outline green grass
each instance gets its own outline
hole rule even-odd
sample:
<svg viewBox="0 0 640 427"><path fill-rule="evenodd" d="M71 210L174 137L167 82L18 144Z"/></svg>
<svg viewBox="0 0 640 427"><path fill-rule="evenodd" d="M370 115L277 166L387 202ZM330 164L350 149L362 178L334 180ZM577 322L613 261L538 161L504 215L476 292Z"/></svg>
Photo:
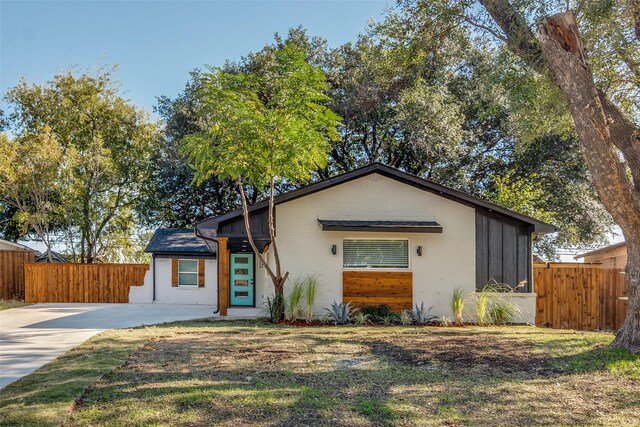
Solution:
<svg viewBox="0 0 640 427"><path fill-rule="evenodd" d="M550 330L531 327L500 327L466 328L354 326L301 328L257 322L220 322L198 321L103 333L0 393L0 425L98 425L102 426L263 425L566 425L570 424L635 425L640 404L640 357L608 347L612 334Z"/></svg>
<svg viewBox="0 0 640 427"><path fill-rule="evenodd" d="M9 300L0 299L0 311L24 306L29 304L27 304L22 301L13 299Z"/></svg>

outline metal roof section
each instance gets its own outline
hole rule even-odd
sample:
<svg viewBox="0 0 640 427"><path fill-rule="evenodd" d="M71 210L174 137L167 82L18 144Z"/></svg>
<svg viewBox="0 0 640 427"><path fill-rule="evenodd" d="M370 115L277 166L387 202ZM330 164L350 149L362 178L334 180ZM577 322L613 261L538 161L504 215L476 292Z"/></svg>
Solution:
<svg viewBox="0 0 640 427"><path fill-rule="evenodd" d="M364 220L325 220L317 219L323 231L353 231L386 232L430 233L442 233L443 227L435 221L386 221Z"/></svg>

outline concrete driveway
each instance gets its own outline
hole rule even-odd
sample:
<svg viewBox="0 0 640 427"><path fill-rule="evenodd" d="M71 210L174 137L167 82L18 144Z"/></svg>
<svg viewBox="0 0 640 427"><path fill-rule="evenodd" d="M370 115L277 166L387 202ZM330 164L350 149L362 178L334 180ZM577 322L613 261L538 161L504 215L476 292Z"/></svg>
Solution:
<svg viewBox="0 0 640 427"><path fill-rule="evenodd" d="M132 327L184 320L213 317L214 306L206 305L130 304L55 304L37 304L8 310L0 311L0 388L36 370L47 363L85 341L92 336L105 330Z"/></svg>

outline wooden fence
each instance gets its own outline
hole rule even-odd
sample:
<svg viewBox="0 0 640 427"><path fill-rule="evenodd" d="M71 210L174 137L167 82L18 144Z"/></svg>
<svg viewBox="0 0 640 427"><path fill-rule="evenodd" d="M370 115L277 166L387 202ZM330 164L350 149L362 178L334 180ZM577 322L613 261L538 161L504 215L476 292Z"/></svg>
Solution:
<svg viewBox="0 0 640 427"><path fill-rule="evenodd" d="M536 325L556 328L586 330L601 329L617 330L621 327L625 319L627 302L619 298L626 296L627 289L625 276L622 269L604 269L598 264L562 263L534 264L534 284L537 295L537 304Z"/></svg>
<svg viewBox="0 0 640 427"><path fill-rule="evenodd" d="M30 251L20 250L0 250L0 299L23 299L25 292L24 268L25 262L32 262L34 258L34 253Z"/></svg>
<svg viewBox="0 0 640 427"><path fill-rule="evenodd" d="M25 275L25 302L30 303L55 302L68 303L127 303L129 295L129 286L143 286L146 272L149 268L149 264L103 264L41 263L26 263L24 267Z"/></svg>

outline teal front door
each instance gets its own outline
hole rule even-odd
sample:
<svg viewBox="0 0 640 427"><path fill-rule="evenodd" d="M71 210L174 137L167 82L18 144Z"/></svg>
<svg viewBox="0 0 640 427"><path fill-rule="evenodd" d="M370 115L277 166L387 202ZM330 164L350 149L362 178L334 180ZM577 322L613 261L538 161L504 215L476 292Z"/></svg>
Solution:
<svg viewBox="0 0 640 427"><path fill-rule="evenodd" d="M254 306L254 254L250 253L239 253L230 255L230 306Z"/></svg>

